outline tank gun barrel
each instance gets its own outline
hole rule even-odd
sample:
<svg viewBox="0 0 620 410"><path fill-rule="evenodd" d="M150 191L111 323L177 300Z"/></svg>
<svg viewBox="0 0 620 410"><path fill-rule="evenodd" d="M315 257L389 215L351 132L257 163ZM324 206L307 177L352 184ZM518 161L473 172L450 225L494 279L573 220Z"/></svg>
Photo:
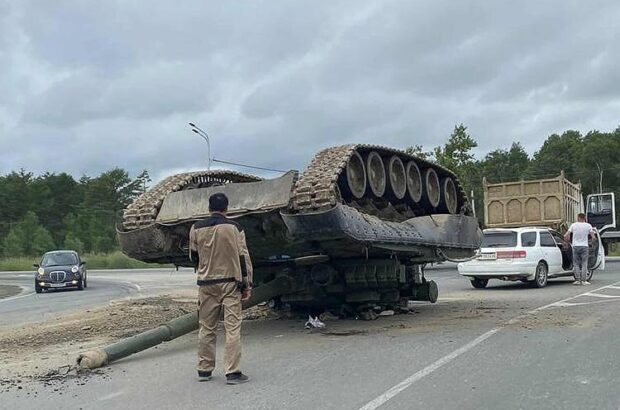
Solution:
<svg viewBox="0 0 620 410"><path fill-rule="evenodd" d="M119 341L104 347L99 348L80 354L77 359L78 365L83 368L92 369L98 368L138 352L151 348L164 342L172 340L198 329L198 312L192 312L174 319L158 327ZM273 280L254 289L251 299L243 303L243 308L246 309L281 295L291 292L293 288L293 280L287 276L278 276Z"/></svg>

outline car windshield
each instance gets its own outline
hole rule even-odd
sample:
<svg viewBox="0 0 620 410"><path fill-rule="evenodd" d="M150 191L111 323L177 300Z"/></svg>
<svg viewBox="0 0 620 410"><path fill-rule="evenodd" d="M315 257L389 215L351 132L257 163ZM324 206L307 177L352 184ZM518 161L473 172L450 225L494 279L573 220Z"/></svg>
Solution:
<svg viewBox="0 0 620 410"><path fill-rule="evenodd" d="M509 231L510 232L485 232L483 240L481 246L482 248L505 247L515 247L517 244L517 233Z"/></svg>
<svg viewBox="0 0 620 410"><path fill-rule="evenodd" d="M41 263L42 266L56 266L77 265L77 258L75 254L71 253L52 253L44 255L43 259Z"/></svg>

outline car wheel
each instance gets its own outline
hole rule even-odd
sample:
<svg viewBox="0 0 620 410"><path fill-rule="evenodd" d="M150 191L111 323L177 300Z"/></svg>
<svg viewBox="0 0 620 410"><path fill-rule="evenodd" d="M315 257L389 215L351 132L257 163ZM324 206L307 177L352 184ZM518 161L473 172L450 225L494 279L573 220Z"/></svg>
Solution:
<svg viewBox="0 0 620 410"><path fill-rule="evenodd" d="M548 269L547 265L543 262L539 262L536 268L535 277L533 282L532 283L533 286L537 288L542 288L546 286L547 285L548 275Z"/></svg>
<svg viewBox="0 0 620 410"><path fill-rule="evenodd" d="M477 289L482 289L487 287L489 279L474 278L471 281L472 286Z"/></svg>
<svg viewBox="0 0 620 410"><path fill-rule="evenodd" d="M79 280L77 287L78 290L83 290L84 288L84 282L83 278Z"/></svg>
<svg viewBox="0 0 620 410"><path fill-rule="evenodd" d="M593 275L593 270L589 269L587 271L586 277L586 281L591 281L591 279Z"/></svg>
<svg viewBox="0 0 620 410"><path fill-rule="evenodd" d="M84 288L87 288L87 276L84 276L83 284Z"/></svg>
<svg viewBox="0 0 620 410"><path fill-rule="evenodd" d="M35 279L35 292L39 294L42 293L43 289L42 288Z"/></svg>

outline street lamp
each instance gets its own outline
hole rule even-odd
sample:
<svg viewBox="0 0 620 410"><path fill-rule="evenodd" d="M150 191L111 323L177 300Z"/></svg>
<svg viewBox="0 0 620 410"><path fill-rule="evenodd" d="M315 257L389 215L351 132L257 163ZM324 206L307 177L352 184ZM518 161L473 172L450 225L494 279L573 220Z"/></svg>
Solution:
<svg viewBox="0 0 620 410"><path fill-rule="evenodd" d="M208 159L207 170L210 170L211 159L211 155L210 140L208 134L203 130L195 124L190 122L189 124L193 132L197 134L203 138L206 141L208 149Z"/></svg>

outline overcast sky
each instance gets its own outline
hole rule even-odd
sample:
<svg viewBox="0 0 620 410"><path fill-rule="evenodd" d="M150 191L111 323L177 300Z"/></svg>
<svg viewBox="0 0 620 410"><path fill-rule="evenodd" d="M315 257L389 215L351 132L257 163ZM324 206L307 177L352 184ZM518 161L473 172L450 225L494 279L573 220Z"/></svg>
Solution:
<svg viewBox="0 0 620 410"><path fill-rule="evenodd" d="M22 167L35 172L52 171L94 175L119 165L134 176L145 167L154 179L179 171L205 168L207 160L206 144L186 126L195 121L211 135L214 158L281 169L303 169L317 149L352 142L371 142L401 148L418 143L428 148L444 142L456 123L465 123L480 146L479 155L519 139L531 154L549 134L569 129L610 131L620 124L620 3L616 1L357 1L132 1L0 1L0 174Z"/></svg>

